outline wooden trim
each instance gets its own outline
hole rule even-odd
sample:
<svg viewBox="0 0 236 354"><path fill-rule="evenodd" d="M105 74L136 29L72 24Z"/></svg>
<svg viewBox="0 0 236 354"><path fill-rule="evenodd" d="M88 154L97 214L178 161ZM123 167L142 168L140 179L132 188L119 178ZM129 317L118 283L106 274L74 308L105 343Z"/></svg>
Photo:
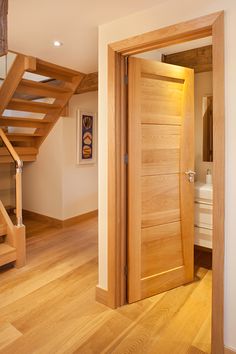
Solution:
<svg viewBox="0 0 236 354"><path fill-rule="evenodd" d="M80 215L70 218L67 219L62 222L62 227L68 227L73 225L90 219L94 217L98 216L98 210L93 210L95 211L88 212L84 214Z"/></svg>
<svg viewBox="0 0 236 354"><path fill-rule="evenodd" d="M58 219L41 214L32 211L26 210L23 209L23 218L25 217L37 220L44 223L48 223L55 227L62 228L71 226L97 216L98 214L98 210L96 210L83 214L70 218L63 220Z"/></svg>
<svg viewBox="0 0 236 354"><path fill-rule="evenodd" d="M41 222L46 223L48 223L55 227L62 227L62 220L61 220L51 217L41 214L31 211L23 209L23 220L26 216L26 218L34 219Z"/></svg>
<svg viewBox="0 0 236 354"><path fill-rule="evenodd" d="M224 348L223 344L224 334L223 300L224 286L224 194L225 190L224 179L224 107L224 12L218 12L209 15L130 38L108 45L108 114L109 118L108 133L109 137L108 178L108 300L108 306L115 308L123 304L121 293L117 293L121 287L123 269L122 256L122 248L126 241L123 237L121 222L122 218L121 209L126 207L126 199L121 191L125 190L125 177L120 164L125 143L119 129L122 120L120 99L122 88L118 78L121 77L121 57L167 46L173 44L185 42L193 39L197 39L213 35L213 69L214 81L213 94L215 107L214 126L214 138L217 143L214 148L214 168L217 172L214 178L214 195L217 202L213 212L213 223L214 227L213 238L213 299L212 354L224 354Z"/></svg>
<svg viewBox="0 0 236 354"><path fill-rule="evenodd" d="M223 354L224 342L224 248L224 232L225 227L224 223L225 207L225 104L224 69L225 71L224 58L224 15L222 12L214 23L212 29L213 51L213 106L214 110L213 123L213 152L214 159L213 164L213 224L213 284L212 313L212 333L213 337L212 344L212 353Z"/></svg>
<svg viewBox="0 0 236 354"><path fill-rule="evenodd" d="M106 306L108 306L108 291L98 286L96 286L95 298L97 302L98 302Z"/></svg>
<svg viewBox="0 0 236 354"><path fill-rule="evenodd" d="M108 223L108 233L116 235L120 242L118 247L116 237L108 239L108 247L111 252L108 256L108 268L112 269L116 272L115 277L113 272L108 272L108 287L109 291L108 302L109 306L113 308L120 306L126 303L126 278L125 274L126 258L126 168L124 164L124 156L127 150L126 145L126 110L127 108L125 102L126 90L124 82L125 68L125 57L115 53L111 48L108 48L110 65L114 69L107 74L112 78L108 82L115 82L115 87L112 85L108 87L109 97L110 104L108 108L109 114L113 115L113 107L116 106L116 111L120 118L119 120L109 120L109 131L113 132L113 135L109 142L109 149L108 154L109 166L112 166L108 173L108 185L112 187L108 192L108 207L109 213L108 218L111 222ZM119 157L114 159L116 150ZM118 217L119 222L115 223ZM116 181L114 186L112 183ZM112 296L116 293L116 297ZM116 263L114 266L114 259ZM115 137L114 132L116 132Z"/></svg>
<svg viewBox="0 0 236 354"><path fill-rule="evenodd" d="M225 347L224 350L224 354L236 354L236 350L235 350Z"/></svg>
<svg viewBox="0 0 236 354"><path fill-rule="evenodd" d="M120 53L124 55L131 55L141 53L147 51L164 47L192 40L206 37L212 35L212 27L218 17L223 12L217 12L212 14L195 19L183 22L163 28L132 37L124 40L113 43L110 45L115 52Z"/></svg>
<svg viewBox="0 0 236 354"><path fill-rule="evenodd" d="M113 131L109 141L108 158L109 171L108 169L108 235L114 235L114 237L109 237L108 240L108 287L108 305L112 308L117 308L117 301L116 297L118 292L117 291L116 286L118 283L117 274L113 274L117 269L118 257L116 257L116 250L118 247L118 253L120 248L118 245L116 247L117 237L116 230L119 225L116 221L116 213L119 201L120 198L116 195L116 184L117 174L116 161L117 159L116 148L118 148L116 140L116 119L108 119L108 130L109 132ZM116 83L116 58L118 55L108 46L108 59L109 63L108 82L108 116L113 115L114 109L116 104L115 93L120 91Z"/></svg>

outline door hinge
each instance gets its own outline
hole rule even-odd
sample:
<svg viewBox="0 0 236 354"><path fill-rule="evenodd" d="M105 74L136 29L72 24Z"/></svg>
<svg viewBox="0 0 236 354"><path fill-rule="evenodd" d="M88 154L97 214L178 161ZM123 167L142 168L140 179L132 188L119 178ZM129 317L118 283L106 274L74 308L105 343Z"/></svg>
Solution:
<svg viewBox="0 0 236 354"><path fill-rule="evenodd" d="M125 276L128 276L128 266L126 265L125 264L124 271Z"/></svg>
<svg viewBox="0 0 236 354"><path fill-rule="evenodd" d="M128 77L127 73L124 77L124 81L125 85L128 85Z"/></svg>
<svg viewBox="0 0 236 354"><path fill-rule="evenodd" d="M127 152L124 156L124 162L127 166L128 162L128 156Z"/></svg>

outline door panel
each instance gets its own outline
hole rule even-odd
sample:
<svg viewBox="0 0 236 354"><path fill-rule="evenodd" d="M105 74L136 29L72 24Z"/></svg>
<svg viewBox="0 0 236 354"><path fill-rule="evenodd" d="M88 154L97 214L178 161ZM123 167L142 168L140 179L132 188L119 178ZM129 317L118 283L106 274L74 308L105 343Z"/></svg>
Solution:
<svg viewBox="0 0 236 354"><path fill-rule="evenodd" d="M180 188L179 181L179 174L162 174L164 175L147 176L141 177L141 188L142 192L141 197L141 205L142 209L141 220L141 227L147 227L164 224L180 220L180 211L179 188Z"/></svg>
<svg viewBox="0 0 236 354"><path fill-rule="evenodd" d="M194 236L193 197L193 183L189 182L185 172L194 168L194 133L193 70L163 63L133 58L129 58L129 123L128 146L129 159L128 170L128 301L132 302L162 292L191 281L193 277L193 242Z"/></svg>
<svg viewBox="0 0 236 354"><path fill-rule="evenodd" d="M142 132L142 175L153 175L167 173L179 173L180 146L181 127L176 125L171 126L166 125L154 124L142 124L141 128Z"/></svg>
<svg viewBox="0 0 236 354"><path fill-rule="evenodd" d="M156 273L160 273L183 265L182 249L181 232L181 228L180 221L172 223L165 225L161 225L142 229L142 243L141 252L142 256L141 263L142 264L141 273L142 278L144 278L155 275Z"/></svg>

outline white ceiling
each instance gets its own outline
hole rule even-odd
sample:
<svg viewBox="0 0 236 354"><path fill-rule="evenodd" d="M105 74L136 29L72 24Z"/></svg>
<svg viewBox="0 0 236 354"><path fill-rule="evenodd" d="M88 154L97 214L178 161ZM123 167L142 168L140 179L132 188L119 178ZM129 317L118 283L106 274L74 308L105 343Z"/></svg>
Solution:
<svg viewBox="0 0 236 354"><path fill-rule="evenodd" d="M77 0L9 0L9 14L8 18L9 34L9 49L35 56L52 62L79 70L86 73L96 71L98 65L97 61L98 41L98 25L110 22L118 18L152 7L165 0ZM65 44L58 48L53 47L52 43L56 38Z"/></svg>

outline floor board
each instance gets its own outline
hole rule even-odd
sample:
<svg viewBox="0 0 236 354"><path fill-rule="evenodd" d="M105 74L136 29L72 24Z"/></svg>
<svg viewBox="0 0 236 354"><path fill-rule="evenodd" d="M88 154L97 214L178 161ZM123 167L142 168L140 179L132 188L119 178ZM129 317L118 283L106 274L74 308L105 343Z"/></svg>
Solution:
<svg viewBox="0 0 236 354"><path fill-rule="evenodd" d="M21 269L5 267L0 270L0 353L25 354L39 353L46 354L62 353L99 354L104 353L115 354L138 353L163 354L199 354L210 353L211 297L211 278L210 261L206 260L207 255L196 254L197 263L195 281L190 284L118 309L113 311L101 304L95 302L95 287L97 283L97 218L63 229L59 229L49 225L26 219L27 233L27 266Z"/></svg>

